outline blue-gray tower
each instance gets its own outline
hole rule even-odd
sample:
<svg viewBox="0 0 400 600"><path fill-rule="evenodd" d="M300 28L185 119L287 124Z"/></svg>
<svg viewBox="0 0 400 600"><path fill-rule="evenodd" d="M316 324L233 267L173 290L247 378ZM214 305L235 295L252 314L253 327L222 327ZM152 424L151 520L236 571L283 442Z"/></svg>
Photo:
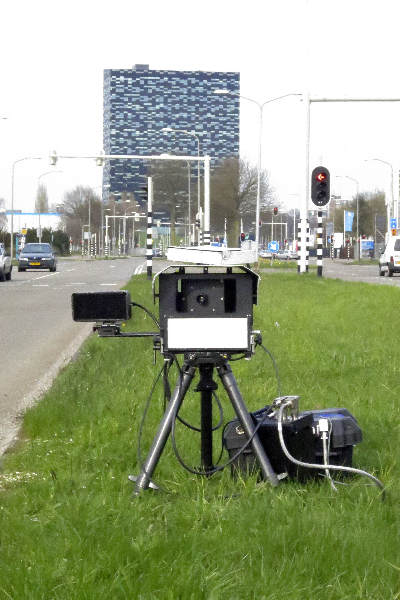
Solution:
<svg viewBox="0 0 400 600"><path fill-rule="evenodd" d="M167 152L196 156L200 144L200 155L210 155L212 167L221 159L239 156L239 97L235 95L218 96L212 92L217 89L228 89L236 94L240 92L239 73L226 72L151 70L148 65L135 65L133 69L108 69L104 71L104 149L106 154L156 155ZM145 182L146 166L143 161L114 160L105 162L103 181L103 198L112 193L117 200L125 193L133 193L139 199L141 190ZM161 130L166 127L194 132L197 137L180 133L164 135Z"/></svg>

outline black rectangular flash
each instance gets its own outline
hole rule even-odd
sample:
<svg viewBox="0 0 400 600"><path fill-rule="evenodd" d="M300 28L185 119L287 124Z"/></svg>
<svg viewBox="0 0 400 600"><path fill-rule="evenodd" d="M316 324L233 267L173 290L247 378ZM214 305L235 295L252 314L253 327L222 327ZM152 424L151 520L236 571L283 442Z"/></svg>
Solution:
<svg viewBox="0 0 400 600"><path fill-rule="evenodd" d="M78 322L125 321L131 318L131 299L128 291L109 291L105 292L95 292L73 293L71 298L72 304L72 312L73 320Z"/></svg>

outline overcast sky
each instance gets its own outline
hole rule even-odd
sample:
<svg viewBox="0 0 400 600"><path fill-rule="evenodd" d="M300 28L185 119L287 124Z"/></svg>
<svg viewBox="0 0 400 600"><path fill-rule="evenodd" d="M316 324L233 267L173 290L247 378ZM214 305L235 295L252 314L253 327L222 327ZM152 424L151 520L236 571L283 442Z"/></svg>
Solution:
<svg viewBox="0 0 400 600"><path fill-rule="evenodd" d="M85 0L34 1L13 0L2 6L0 41L0 115L8 118L0 121L0 194L9 209L11 200L11 168L13 161L25 156L46 155L55 148L58 153L87 154L99 152L102 147L103 72L104 68L130 68L137 63L145 63L156 69L240 71L242 94L261 102L284 94L310 92L311 97L400 97L400 54L398 50L398 27L400 12L398 0L253 0L154 1L150 3L127 0L104 2ZM365 159L378 158L393 164L397 183L398 151L400 136L400 107L399 103L312 104L310 168L322 163L331 170L334 191L348 198L355 192L355 183L335 175L357 178L361 190L386 189L390 180L390 167L380 162ZM268 169L278 200L289 207L298 206L304 179L304 112L299 98L291 97L270 104L264 109L263 146L263 167ZM55 170L63 172L44 176L51 202L61 202L64 192L79 184L101 187L101 170L92 161L60 161ZM50 170L47 160L19 162L15 170L15 209L33 210L38 177ZM258 143L258 110L252 103L241 100L241 155L256 164Z"/></svg>

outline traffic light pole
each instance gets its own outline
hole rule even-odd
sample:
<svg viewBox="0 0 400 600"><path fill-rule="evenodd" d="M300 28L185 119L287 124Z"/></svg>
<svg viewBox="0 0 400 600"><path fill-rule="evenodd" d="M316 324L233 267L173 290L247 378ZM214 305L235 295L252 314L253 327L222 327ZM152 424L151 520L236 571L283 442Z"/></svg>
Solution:
<svg viewBox="0 0 400 600"><path fill-rule="evenodd" d="M300 258L298 262L298 272L302 273L306 271L306 234L309 199L309 162L310 140L310 109L311 103L322 102L328 103L361 102L400 102L400 98L310 98L309 94L307 91L303 96L305 115L305 182L303 198L300 209L300 238L301 242L300 253Z"/></svg>

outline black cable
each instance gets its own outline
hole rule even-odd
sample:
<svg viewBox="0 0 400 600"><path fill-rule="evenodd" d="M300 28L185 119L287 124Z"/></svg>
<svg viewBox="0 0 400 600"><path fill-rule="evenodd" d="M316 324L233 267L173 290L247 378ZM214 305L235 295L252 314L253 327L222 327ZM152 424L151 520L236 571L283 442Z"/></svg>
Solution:
<svg viewBox="0 0 400 600"><path fill-rule="evenodd" d="M138 434L138 448L137 446L138 459L141 469L143 469L143 464L141 454L141 440L143 432L143 428L152 397L156 386L164 369L165 365L163 365L158 374L154 380L149 394L147 399L139 427Z"/></svg>
<svg viewBox="0 0 400 600"><path fill-rule="evenodd" d="M277 380L278 396L282 396L281 382L278 367L276 363L275 359L271 352L261 343L257 344L260 345L264 352L268 354L272 361L275 372L276 380Z"/></svg>
<svg viewBox="0 0 400 600"><path fill-rule="evenodd" d="M212 394L216 401L219 411L220 416L219 421L212 429L212 431L216 431L222 426L223 422L223 410L222 405L216 393L213 390ZM177 418L183 425L192 430L201 433L201 428L192 425L182 418L178 413ZM175 355L174 358L178 368L181 378L182 376L182 371L178 360Z"/></svg>
<svg viewBox="0 0 400 600"><path fill-rule="evenodd" d="M160 325L157 319L154 315L154 314L150 312L147 308L140 304L139 303L131 302L132 307L133 306L136 306L142 309L146 313L150 316L153 321L157 326L159 329L160 327Z"/></svg>
<svg viewBox="0 0 400 600"><path fill-rule="evenodd" d="M172 419L171 436L171 440L175 455L181 466L191 473L196 475L205 476L210 476L219 471L221 471L234 462L244 451L252 441L261 426L268 417L268 413L267 412L256 426L250 437L234 456L229 459L224 465L212 467L214 469L199 471L187 465L183 460L176 446L175 433L175 426L177 418L176 411L175 411Z"/></svg>

